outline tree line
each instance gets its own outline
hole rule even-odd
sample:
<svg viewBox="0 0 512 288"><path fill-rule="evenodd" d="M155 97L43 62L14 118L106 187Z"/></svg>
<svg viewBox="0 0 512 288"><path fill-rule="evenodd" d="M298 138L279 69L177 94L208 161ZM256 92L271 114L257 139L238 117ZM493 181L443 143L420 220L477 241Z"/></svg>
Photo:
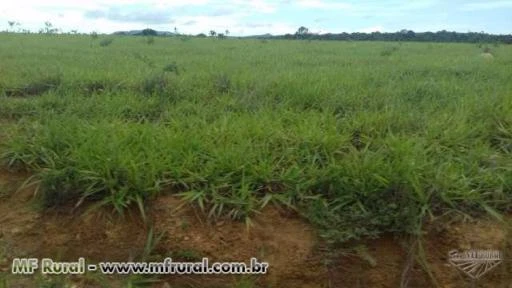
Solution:
<svg viewBox="0 0 512 288"><path fill-rule="evenodd" d="M336 40L347 41L351 40L358 41L404 41L427 42L446 42L469 43L499 43L512 44L512 35L497 35L480 32L470 32L464 33L456 32L452 32L444 30L436 32L413 32L415 31L405 29L394 33L383 33L379 32L365 33L360 32L348 33L345 32L336 34L332 33L323 34L311 33L308 28L303 26L299 28L295 34L288 34L276 36L272 36L272 38L285 39L319 40Z"/></svg>

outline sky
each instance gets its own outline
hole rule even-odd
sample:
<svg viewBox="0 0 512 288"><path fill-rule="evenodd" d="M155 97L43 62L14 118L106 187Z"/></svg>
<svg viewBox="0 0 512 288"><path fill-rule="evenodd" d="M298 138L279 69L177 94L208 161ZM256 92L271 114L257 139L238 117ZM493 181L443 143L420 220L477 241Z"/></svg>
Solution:
<svg viewBox="0 0 512 288"><path fill-rule="evenodd" d="M0 6L0 31L26 29L37 32L49 21L56 28L60 28L64 32L75 30L82 33L98 32L103 33L150 28L161 31L175 31L187 34L209 33L210 29L221 33L228 30L230 35L237 36L258 35L268 33L276 35L296 32L300 26L304 26L314 33L369 32L394 32L404 29L412 30L418 32L444 30L462 32L485 32L495 34L512 34L512 0L416 0L412 1L398 0L262 0L111 0L107 1L93 0L5 0ZM8 21L18 21L20 26L10 27Z"/></svg>

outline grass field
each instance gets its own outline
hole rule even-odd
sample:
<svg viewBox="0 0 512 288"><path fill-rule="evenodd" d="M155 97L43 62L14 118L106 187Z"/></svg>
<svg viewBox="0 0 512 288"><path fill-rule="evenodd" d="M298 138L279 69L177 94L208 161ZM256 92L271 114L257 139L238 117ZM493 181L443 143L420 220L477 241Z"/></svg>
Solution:
<svg viewBox="0 0 512 288"><path fill-rule="evenodd" d="M202 209L212 218L228 216L251 224L252 217L265 206L274 203L294 209L314 226L327 243L338 244L391 232L420 236L425 221L452 213L473 216L489 214L500 220L512 207L512 46L489 46L493 57L482 57L483 47L471 44L286 41L155 38L153 43L142 37L99 37L60 35L22 35L0 34L0 140L3 166L13 170L28 170L33 177L26 184L37 184L41 206L48 208L80 204L105 206L121 213L133 205L145 216L146 200L165 193L179 194ZM104 38L113 38L112 44L100 45Z"/></svg>

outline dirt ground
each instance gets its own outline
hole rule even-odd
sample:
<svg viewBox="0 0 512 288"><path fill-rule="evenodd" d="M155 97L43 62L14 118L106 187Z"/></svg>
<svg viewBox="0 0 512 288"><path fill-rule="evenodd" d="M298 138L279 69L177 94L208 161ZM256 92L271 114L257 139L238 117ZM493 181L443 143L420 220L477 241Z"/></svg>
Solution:
<svg viewBox="0 0 512 288"><path fill-rule="evenodd" d="M353 243L338 251L327 250L310 225L292 212L276 207L269 206L253 218L253 225L249 228L243 223L222 219L212 223L198 210L183 203L174 196L164 195L148 203L147 216L159 240L152 251L151 261L162 261L166 256L181 260L198 261L203 257L209 257L211 261L224 261L248 262L251 257L270 263L269 272L265 275L248 277L230 276L171 276L159 278L153 287L365 287L499 287L512 288L512 266L506 257L511 254L510 236L506 225L495 220L483 219L476 221L448 221L444 219L427 224L422 241L389 235L362 243ZM33 204L34 186L15 192L28 175L0 171L0 286L13 287L36 287L37 279L11 275L10 268L13 258L20 257L41 258L45 257L65 261L74 261L83 256L87 262L140 260L144 253L150 226L142 221L137 211L128 212L123 218L103 209L94 211L68 209L56 211L40 211ZM448 252L455 249L460 251L468 249L499 249L505 254L505 261L472 286L470 279L448 263ZM100 287L96 280L82 277L68 279L76 287ZM127 287L122 277L105 277L104 281L111 287ZM246 278L257 286L235 286ZM459 217L449 216L453 220Z"/></svg>

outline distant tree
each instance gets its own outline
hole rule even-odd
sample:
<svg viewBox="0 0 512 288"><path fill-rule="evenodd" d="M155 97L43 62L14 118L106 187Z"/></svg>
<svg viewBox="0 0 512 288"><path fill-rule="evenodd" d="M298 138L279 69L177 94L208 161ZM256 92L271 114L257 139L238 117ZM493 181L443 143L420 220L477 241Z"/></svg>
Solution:
<svg viewBox="0 0 512 288"><path fill-rule="evenodd" d="M225 31L225 35L228 36L229 36L230 32L227 28Z"/></svg>
<svg viewBox="0 0 512 288"><path fill-rule="evenodd" d="M306 37L309 33L309 29L303 26L301 26L297 31L295 34L295 35L297 38L302 39L306 38Z"/></svg>
<svg viewBox="0 0 512 288"><path fill-rule="evenodd" d="M197 34L196 37L200 38L204 38L208 36L207 35L203 33L199 33L201 34Z"/></svg>
<svg viewBox="0 0 512 288"><path fill-rule="evenodd" d="M211 31L209 33L211 37L215 37L217 34L217 32L213 30L209 30Z"/></svg>
<svg viewBox="0 0 512 288"><path fill-rule="evenodd" d="M40 29L40 33L51 34L58 33L59 31L59 29L57 28L53 28L53 24L51 22L47 21L43 24L46 26L42 29L42 32Z"/></svg>
<svg viewBox="0 0 512 288"><path fill-rule="evenodd" d="M70 31L71 33L76 35L78 32L77 30L72 30Z"/></svg>
<svg viewBox="0 0 512 288"><path fill-rule="evenodd" d="M43 24L45 24L45 28L44 28L46 33L48 33L48 34L53 30L52 27L53 26L51 22L47 21Z"/></svg>
<svg viewBox="0 0 512 288"><path fill-rule="evenodd" d="M11 32L15 32L14 27L18 26L18 32L20 32L20 27L19 29L20 23L16 21L8 21L9 27L11 28Z"/></svg>
<svg viewBox="0 0 512 288"><path fill-rule="evenodd" d="M462 33L444 30L435 32L416 32L407 29L403 29L393 33L383 32L362 33L360 32L348 33L344 32L336 34L332 33L323 34L311 33L308 28L302 26L293 34L289 34L274 36L268 36L269 39L297 39L343 41L407 41L430 42L446 42L469 43L478 43L481 47L485 43L495 43L512 44L512 34L504 35L495 35L482 32L472 32Z"/></svg>
<svg viewBox="0 0 512 288"><path fill-rule="evenodd" d="M226 35L222 33L220 33L216 36L220 39L225 39L226 37Z"/></svg>
<svg viewBox="0 0 512 288"><path fill-rule="evenodd" d="M99 36L98 36L97 32L94 32L94 31L90 33L91 38L90 47L93 47L93 44L94 40L98 39Z"/></svg>
<svg viewBox="0 0 512 288"><path fill-rule="evenodd" d="M407 40L412 40L414 39L416 35L414 31L410 30L408 32L407 30L406 36Z"/></svg>
<svg viewBox="0 0 512 288"><path fill-rule="evenodd" d="M8 23L11 29L13 29L14 26L16 22L14 21L8 21Z"/></svg>

